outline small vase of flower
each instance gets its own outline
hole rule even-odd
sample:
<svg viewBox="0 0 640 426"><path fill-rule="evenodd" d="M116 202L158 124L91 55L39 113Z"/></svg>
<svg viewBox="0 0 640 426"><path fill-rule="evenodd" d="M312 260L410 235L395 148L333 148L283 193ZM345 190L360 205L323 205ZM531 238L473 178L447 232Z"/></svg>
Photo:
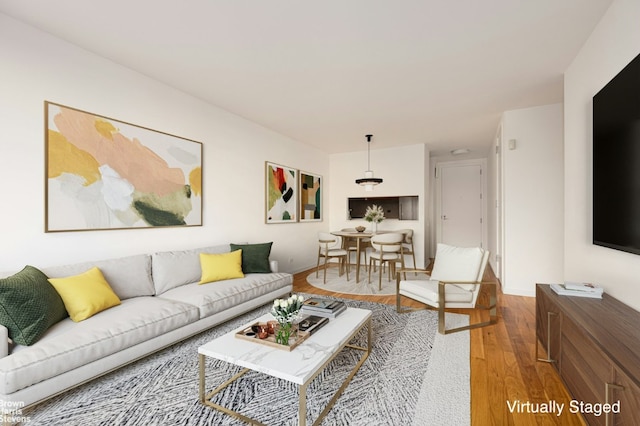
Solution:
<svg viewBox="0 0 640 426"><path fill-rule="evenodd" d="M276 343L288 346L289 344L289 340L296 337L294 322L296 319L302 306L304 298L300 295L293 295L287 299L275 299L271 311L271 313L278 322L275 332L275 337Z"/></svg>
<svg viewBox="0 0 640 426"><path fill-rule="evenodd" d="M371 222L373 229L373 233L377 233L377 224L381 222L385 219L383 207L373 204L372 206L368 206L365 212L364 218L367 222Z"/></svg>

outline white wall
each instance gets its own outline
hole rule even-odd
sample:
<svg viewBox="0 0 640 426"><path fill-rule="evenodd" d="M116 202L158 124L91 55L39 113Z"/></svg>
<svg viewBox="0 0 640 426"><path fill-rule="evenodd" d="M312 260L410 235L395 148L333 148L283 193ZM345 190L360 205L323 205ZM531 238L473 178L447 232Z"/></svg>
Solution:
<svg viewBox="0 0 640 426"><path fill-rule="evenodd" d="M0 271L20 269L26 264L44 266L158 251L246 241L251 242L274 241L273 258L280 261L282 271L297 271L315 263L317 233L329 222L268 225L264 223L264 186L265 160L323 175L329 185L329 158L327 154L285 137L172 88L0 14L0 195ZM203 174L203 227L51 233L44 233L44 100L55 102L204 143Z"/></svg>
<svg viewBox="0 0 640 426"><path fill-rule="evenodd" d="M363 187L355 184L355 179L363 177L367 166L367 151L330 155L330 168L331 182L329 188L331 212L328 230L334 230L361 225L370 226L364 219L348 220L347 201L348 197L370 197L419 195L418 220L407 220L387 219L377 226L379 230L390 230L408 228L414 229L414 242L418 267L424 267L426 241L428 234L426 203L428 199L429 175L427 169L429 162L429 152L424 143L402 147L377 150L371 149L371 168L377 177L383 178L384 182L374 188L373 192L366 192Z"/></svg>
<svg viewBox="0 0 640 426"><path fill-rule="evenodd" d="M500 177L502 164L500 158L501 126L498 126L496 137L487 154L487 222L488 242L487 247L490 252L489 263L497 278L501 279L501 265L498 259L498 256L502 257L502 237L501 233L502 207Z"/></svg>
<svg viewBox="0 0 640 426"><path fill-rule="evenodd" d="M563 196L563 126L562 103L504 112L502 120L502 134L501 151L503 166L503 239L504 243L503 254L502 286L504 293L535 296L535 283L561 282L563 278ZM509 140L515 140L515 149L509 149Z"/></svg>
<svg viewBox="0 0 640 426"><path fill-rule="evenodd" d="M606 292L640 311L640 256L592 245L592 97L636 56L640 53L640 0L615 0L565 73L565 233L565 280L593 282L602 285Z"/></svg>

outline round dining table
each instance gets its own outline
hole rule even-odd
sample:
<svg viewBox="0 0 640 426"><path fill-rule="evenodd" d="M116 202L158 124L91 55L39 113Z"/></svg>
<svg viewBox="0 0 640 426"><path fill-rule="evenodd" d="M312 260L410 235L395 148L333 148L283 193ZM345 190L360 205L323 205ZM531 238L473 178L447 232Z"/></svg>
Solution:
<svg viewBox="0 0 640 426"><path fill-rule="evenodd" d="M362 246L361 242L365 239L369 239L376 234L369 231L360 232L354 231L334 231L330 233L333 235L339 236L346 240L353 239L356 241L356 283L360 281L360 255L363 244Z"/></svg>

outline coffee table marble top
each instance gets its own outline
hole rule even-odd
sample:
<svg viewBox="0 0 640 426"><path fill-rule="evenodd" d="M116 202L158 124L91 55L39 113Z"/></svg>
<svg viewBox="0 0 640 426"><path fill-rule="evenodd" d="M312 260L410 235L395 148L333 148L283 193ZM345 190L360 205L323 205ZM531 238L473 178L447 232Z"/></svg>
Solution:
<svg viewBox="0 0 640 426"><path fill-rule="evenodd" d="M199 354L224 361L301 385L306 384L333 355L344 347L357 331L361 329L371 316L371 311L357 308L347 308L344 312L323 327L290 352L247 340L236 338L235 333L258 321L265 322L274 318L269 314L263 315L250 323L236 329L205 344L198 349Z"/></svg>

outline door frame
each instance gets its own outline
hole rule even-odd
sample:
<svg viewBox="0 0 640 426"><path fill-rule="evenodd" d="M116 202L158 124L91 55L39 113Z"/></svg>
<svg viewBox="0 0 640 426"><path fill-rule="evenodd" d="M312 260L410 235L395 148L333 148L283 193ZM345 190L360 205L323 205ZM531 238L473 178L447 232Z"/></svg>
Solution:
<svg viewBox="0 0 640 426"><path fill-rule="evenodd" d="M504 213L503 190L504 187L503 176L502 130L502 123L498 128L495 140L495 154L496 158L495 169L495 193L496 201L495 210L495 252L493 256L496 265L492 265L496 278L501 279L504 275L504 255L503 251L504 245Z"/></svg>
<svg viewBox="0 0 640 426"><path fill-rule="evenodd" d="M481 179L481 189L482 193L481 198L481 216L482 247L488 249L487 212L487 162L485 158L474 159L453 161L441 161L436 163L435 168L435 182L434 186L435 196L434 198L435 202L434 227L435 225L434 241L432 241L432 253L434 253L438 242L442 242L442 226L441 222L442 212L442 182L441 177L443 168L464 166L479 165L481 170L480 181Z"/></svg>

